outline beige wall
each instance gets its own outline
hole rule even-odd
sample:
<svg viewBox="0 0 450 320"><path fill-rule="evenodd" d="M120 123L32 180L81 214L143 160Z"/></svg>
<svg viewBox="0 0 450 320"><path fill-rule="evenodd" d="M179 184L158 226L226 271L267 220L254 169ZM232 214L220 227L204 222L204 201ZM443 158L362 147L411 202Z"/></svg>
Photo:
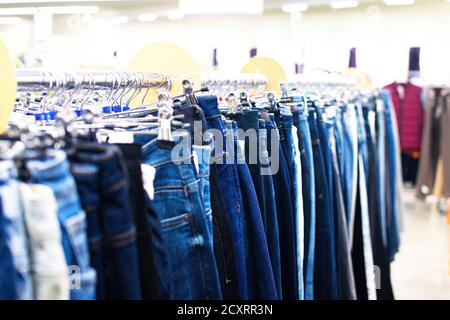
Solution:
<svg viewBox="0 0 450 320"><path fill-rule="evenodd" d="M334 11L326 7L311 9L300 17L293 17L280 11L273 11L258 17L188 17L180 21L171 21L161 18L151 23L131 22L125 25L98 24L94 27L84 20L57 16L54 20L54 34L48 42L48 52L47 66L52 67L66 67L85 65L116 65L122 69L134 52L147 43L158 41L170 41L185 47L201 64L210 65L212 48L218 48L220 69L228 71L238 71L247 60L250 47L257 47L259 54L273 57L283 64L287 73L292 75L294 62L304 62L306 71L321 68L343 70L347 67L349 47L358 47L357 57L359 68L370 73L378 86L406 76L409 46L422 46L422 73L426 83L450 83L450 4L442 0L419 1L417 5L394 8L381 5L376 8L363 5L356 9ZM32 45L32 25L30 21L15 27L0 26L0 31L14 52L27 51ZM102 11L101 16L128 13ZM118 58L113 57L113 51L118 51Z"/></svg>

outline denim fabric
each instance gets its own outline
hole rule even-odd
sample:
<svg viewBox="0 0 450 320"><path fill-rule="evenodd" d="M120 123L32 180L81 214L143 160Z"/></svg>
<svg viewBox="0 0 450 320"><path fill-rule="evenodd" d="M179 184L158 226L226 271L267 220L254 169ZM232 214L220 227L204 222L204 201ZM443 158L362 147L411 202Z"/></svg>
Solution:
<svg viewBox="0 0 450 320"><path fill-rule="evenodd" d="M294 151L294 155L295 167L298 169L294 171L296 174L295 179L297 180L298 192L296 197L297 199L297 205L299 209L299 216L296 233L297 237L297 266L301 266L301 268L298 268L298 272L301 272L301 277L299 276L302 280L301 289L299 285L299 296L304 300L304 289L305 283L304 274L304 261L305 257L304 253L305 247L305 229L304 222L305 224L303 201L303 188L302 183L301 162L301 158L299 146L299 141L298 136L297 129L294 125L292 128L292 132Z"/></svg>
<svg viewBox="0 0 450 320"><path fill-rule="evenodd" d="M2 200L3 227L6 234L7 244L12 255L12 259L14 266L14 280L15 298L19 300L29 300L33 299L32 280L30 270L30 262L28 254L28 242L25 228L24 219L20 196L19 183L17 179L17 170L12 161L2 161L0 164L0 196Z"/></svg>
<svg viewBox="0 0 450 320"><path fill-rule="evenodd" d="M363 113L361 105L356 106L358 129L358 182L358 189L359 197L358 210L355 210L356 217L359 221L359 226L354 228L356 233L359 229L360 236L355 241L361 242L354 249L356 256L359 250L360 261L354 262L354 266L359 263L359 270L355 270L355 279L357 283L357 293L358 299L367 297L370 301L376 299L376 288L372 244L372 239L370 223L369 202L369 196L368 191L370 186L368 177L369 167L369 154L367 140L367 132L365 126ZM364 281L358 281L358 279L364 279Z"/></svg>
<svg viewBox="0 0 450 320"><path fill-rule="evenodd" d="M264 188L262 169L262 166L259 155L260 145L258 141L259 133L258 114L258 110L247 110L241 113L229 114L228 117L236 122L237 126L240 130L238 130L238 139L244 147L245 161L250 171L255 190L257 195L259 207L264 224L267 220L266 203L266 192Z"/></svg>
<svg viewBox="0 0 450 320"><path fill-rule="evenodd" d="M137 234L137 244L141 287L143 299L171 299L171 290L168 271L168 257L162 237L161 227L158 216L151 203L149 195L144 188L148 178L152 181L152 177L147 177L148 173L142 169L146 165L142 165L141 144L118 144L124 158L129 180L129 197Z"/></svg>
<svg viewBox="0 0 450 320"><path fill-rule="evenodd" d="M231 226L232 225L229 221L229 217L224 202L218 179L217 164L212 164L210 168L211 205L213 218L214 238L214 248L222 292L223 299L228 300L240 300L240 292L237 280L238 274L236 263Z"/></svg>
<svg viewBox="0 0 450 320"><path fill-rule="evenodd" d="M378 138L384 131L384 122L377 117L372 104L363 109L365 123L367 134L367 144L369 152L369 172L367 173L368 185L369 185L368 192L370 227L371 240L374 264L381 269L377 279L380 286L377 287L377 299L384 300L389 300L393 299L392 288L390 278L390 269L386 246L383 239L383 233L386 233L386 227L383 221L385 217L385 210L386 206L384 199L385 186L380 186L380 168L385 165L379 161L379 150L380 142ZM381 144L384 148L383 140ZM383 151L383 161L385 160Z"/></svg>
<svg viewBox="0 0 450 320"><path fill-rule="evenodd" d="M266 170L268 174L262 175L265 193L266 221L264 226L269 250L277 293L280 300L282 297L281 265L280 249L279 230L277 214L277 210L275 196L275 192L272 172L275 170L270 161L267 145L267 132L265 120L259 119L259 126L258 138L259 144L259 154L262 170Z"/></svg>
<svg viewBox="0 0 450 320"><path fill-rule="evenodd" d="M142 147L143 161L156 169L154 184L154 207L160 216L164 240L168 250L171 266L173 295L173 299L218 299L222 298L216 261L207 224L207 220L201 195L200 180L197 174L190 148L186 154L183 149L178 149L179 144L173 148L163 148L158 145L156 137ZM186 143L186 141L178 141L178 143ZM187 141L189 146L192 141Z"/></svg>
<svg viewBox="0 0 450 320"><path fill-rule="evenodd" d="M233 154L227 153L234 150L234 143L232 129L228 134L223 120L222 120L216 96L198 96L200 106L204 113L208 128L207 132L217 134L216 139L221 139L222 145L218 145L216 140L214 147L212 155L217 167L218 180L230 224L233 240L236 268L238 277L235 280L238 284L241 299L248 299L247 280L247 270L246 265L244 221L243 205L237 167Z"/></svg>
<svg viewBox="0 0 450 320"><path fill-rule="evenodd" d="M113 145L102 145L94 143L85 143L76 145L76 152L72 157L72 172L76 180L83 208L88 212L88 233L91 246L92 261L97 263L95 267L98 271L102 269L99 275L98 299L141 299L142 295L138 251L133 213L130 203L128 189L128 178L126 168L122 154L119 148Z"/></svg>
<svg viewBox="0 0 450 320"><path fill-rule="evenodd" d="M261 216L261 214L256 193L247 164L242 163L238 165L239 177L244 206L247 258L247 278L249 299L273 300L278 299L274 276L269 253L268 245Z"/></svg>
<svg viewBox="0 0 450 320"><path fill-rule="evenodd" d="M346 219L346 214L340 176L340 170L338 160L336 144L335 131L330 127L330 140L332 160L333 182L332 191L335 213L335 239L336 249L338 284L339 299L348 300L356 300L356 289L350 250L350 244L348 240L347 224Z"/></svg>
<svg viewBox="0 0 450 320"><path fill-rule="evenodd" d="M52 189L58 204L58 215L62 236L63 247L67 264L69 267L71 283L71 300L95 299L96 278L96 274L95 270L91 268L88 239L86 215L81 206L74 179L69 170L69 164L63 151L47 151L47 157L42 160L32 160L27 163L31 176L30 182L45 185Z"/></svg>
<svg viewBox="0 0 450 320"><path fill-rule="evenodd" d="M299 142L300 155L301 159L302 185L302 192L304 216L304 262L303 266L304 274L304 295L306 300L310 300L314 299L314 271L315 259L316 211L315 188L315 177L312 144L307 115L300 114L300 111L293 111L293 118L294 124L297 128L297 134Z"/></svg>
<svg viewBox="0 0 450 320"><path fill-rule="evenodd" d="M0 198L0 271L0 300L13 300L17 298L17 293L15 287L15 281L14 281L16 273L15 271L12 253L8 245L9 241L9 237L6 229L9 222L4 216L2 206L3 208L3 199Z"/></svg>
<svg viewBox="0 0 450 320"><path fill-rule="evenodd" d="M38 300L68 300L70 296L68 266L67 266L62 245L60 228L57 215L57 205L55 197L51 188L43 185L20 183L20 193L28 242L28 246L33 286L33 299Z"/></svg>
<svg viewBox="0 0 450 320"><path fill-rule="evenodd" d="M211 151L211 146L201 146L193 145L193 149L194 155L198 164L198 175L200 179L200 191L207 220L207 225L210 237L209 241L210 241L212 248L213 246L213 226L211 205L210 194L210 186L209 179L210 173Z"/></svg>
<svg viewBox="0 0 450 320"><path fill-rule="evenodd" d="M336 258L334 250L334 234L332 218L333 213L331 210L329 189L326 170L321 142L319 136L318 126L324 125L320 118L316 119L316 112L310 109L308 118L312 142L315 169L316 205L316 245L314 285L314 297L319 300L330 299L338 299L336 271Z"/></svg>
<svg viewBox="0 0 450 320"><path fill-rule="evenodd" d="M392 106L388 92L383 92L382 96L384 107L386 133L385 140L386 171L387 173L386 190L387 198L386 196L387 208L386 212L387 222L386 220L387 228L387 239L388 255L390 260L393 261L395 255L398 251L400 246L400 240L398 214L399 215L396 195L402 192L397 188L396 177L398 177L397 163L399 160L399 155L396 149L395 127L392 112Z"/></svg>
<svg viewBox="0 0 450 320"><path fill-rule="evenodd" d="M300 187L301 183L299 175L301 168L297 166L296 156L300 156L296 152L292 131L293 125L293 116L289 109L286 113L286 111L282 108L281 113L280 122L284 137L283 144L290 174L291 188L291 195L295 226L296 263L297 273L298 295L298 299L303 300L304 296L303 264L302 258L303 246L303 232L302 227L304 223L303 218L303 212L301 207L300 192L301 194Z"/></svg>
<svg viewBox="0 0 450 320"><path fill-rule="evenodd" d="M343 121L344 136L341 153L345 154L344 169L343 167L344 174L342 178L345 191L344 193L345 197L346 211L350 243L352 243L353 235L355 214L356 198L358 182L358 131L356 111L356 107L354 104L350 104L345 107L345 112L343 117Z"/></svg>
<svg viewBox="0 0 450 320"><path fill-rule="evenodd" d="M286 159L285 159L281 144L275 147L269 142L268 149L270 159L279 158L279 168L277 172L273 177L275 192L275 200L277 208L277 214L279 230L280 252L281 260L281 273L283 300L298 300L297 270L296 259L296 246L294 212L292 206L291 195L291 185L289 171ZM273 115L270 119L266 120L266 125L268 141L276 141L280 139L279 131L277 129Z"/></svg>

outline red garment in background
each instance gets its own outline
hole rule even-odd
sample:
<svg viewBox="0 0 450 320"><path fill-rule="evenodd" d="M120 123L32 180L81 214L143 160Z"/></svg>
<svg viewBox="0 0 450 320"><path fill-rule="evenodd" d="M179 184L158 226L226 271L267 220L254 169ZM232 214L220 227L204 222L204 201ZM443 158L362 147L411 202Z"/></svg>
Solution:
<svg viewBox="0 0 450 320"><path fill-rule="evenodd" d="M400 140L400 146L402 151L419 151L421 146L422 133L424 117L424 114L421 97L422 93L422 88L409 82L405 84L394 82L384 87L384 88L390 91L395 110L398 123L398 127Z"/></svg>

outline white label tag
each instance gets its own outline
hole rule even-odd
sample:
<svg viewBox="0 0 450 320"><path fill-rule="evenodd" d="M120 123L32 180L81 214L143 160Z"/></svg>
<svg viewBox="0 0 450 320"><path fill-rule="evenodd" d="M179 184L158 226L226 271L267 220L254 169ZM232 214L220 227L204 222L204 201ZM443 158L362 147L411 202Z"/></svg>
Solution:
<svg viewBox="0 0 450 320"><path fill-rule="evenodd" d="M155 176L156 172L155 168L149 165L145 164L141 164L142 177L143 181L144 188L148 195L151 200L155 199L154 198L154 187L153 183Z"/></svg>
<svg viewBox="0 0 450 320"><path fill-rule="evenodd" d="M194 149L193 156L194 166L195 166L197 174L199 174L199 161L197 151L196 153Z"/></svg>

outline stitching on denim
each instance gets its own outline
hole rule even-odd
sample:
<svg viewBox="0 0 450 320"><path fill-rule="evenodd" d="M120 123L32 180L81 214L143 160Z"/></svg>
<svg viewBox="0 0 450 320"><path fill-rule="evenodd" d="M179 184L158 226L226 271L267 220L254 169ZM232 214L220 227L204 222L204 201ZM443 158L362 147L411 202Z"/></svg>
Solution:
<svg viewBox="0 0 450 320"><path fill-rule="evenodd" d="M104 192L106 193L110 193L118 190L126 185L127 180L124 178L122 179L116 183L111 187Z"/></svg>
<svg viewBox="0 0 450 320"><path fill-rule="evenodd" d="M111 246L113 248L117 248L122 247L128 245L132 243L136 240L136 230L133 226L131 229L126 232L107 239L106 241L110 247Z"/></svg>

